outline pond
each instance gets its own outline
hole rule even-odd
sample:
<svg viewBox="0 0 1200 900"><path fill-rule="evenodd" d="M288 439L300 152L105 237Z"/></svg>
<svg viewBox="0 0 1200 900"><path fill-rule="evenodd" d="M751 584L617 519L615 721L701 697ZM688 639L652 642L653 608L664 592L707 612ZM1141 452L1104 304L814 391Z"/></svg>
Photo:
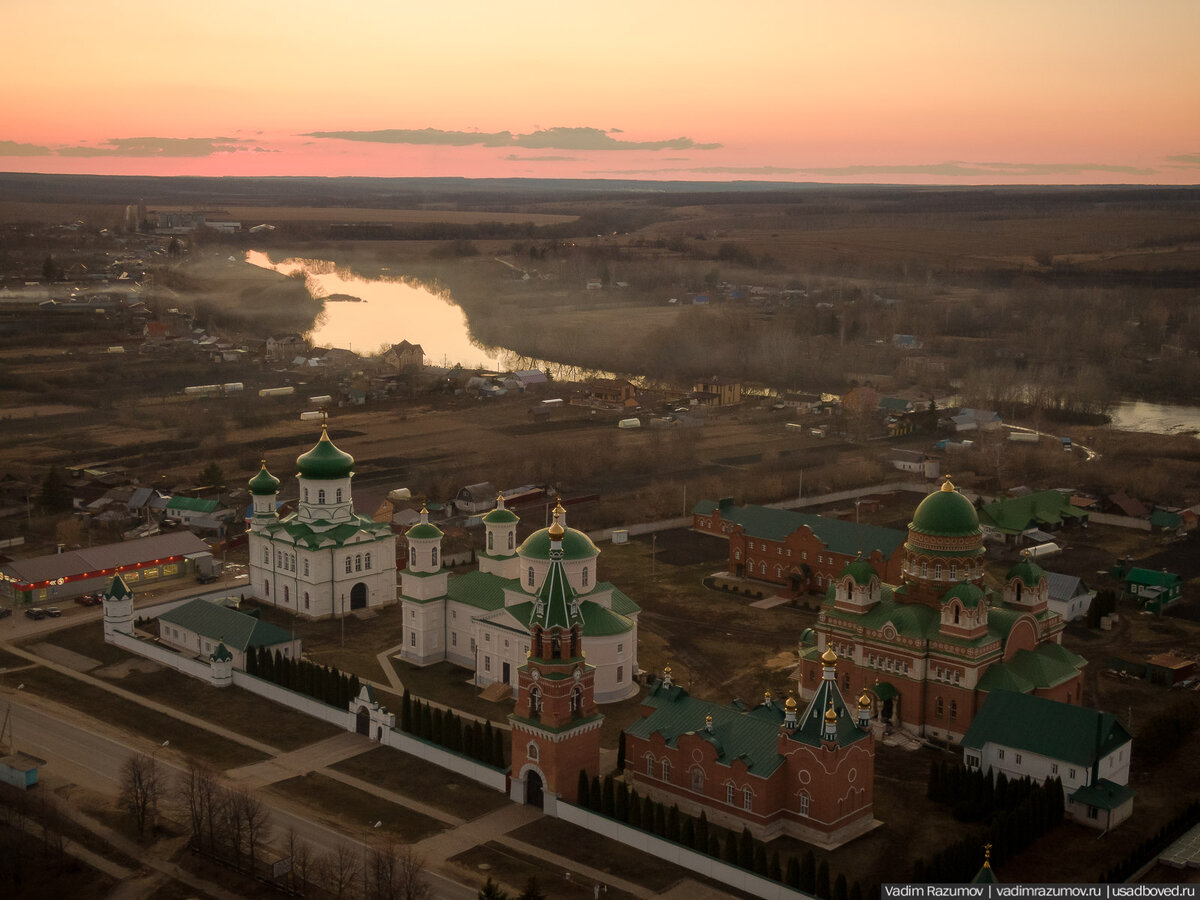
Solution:
<svg viewBox="0 0 1200 900"><path fill-rule="evenodd" d="M1114 406L1109 413L1113 427L1125 430L1165 434L1200 433L1200 407L1183 405L1161 404L1144 401L1123 401Z"/></svg>

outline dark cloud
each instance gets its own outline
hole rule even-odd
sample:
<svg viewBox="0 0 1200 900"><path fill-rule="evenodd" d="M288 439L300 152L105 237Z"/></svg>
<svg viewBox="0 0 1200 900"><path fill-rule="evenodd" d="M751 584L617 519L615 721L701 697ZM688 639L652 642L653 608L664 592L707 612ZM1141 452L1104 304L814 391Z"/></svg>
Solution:
<svg viewBox="0 0 1200 900"><path fill-rule="evenodd" d="M99 157L104 156L127 157L194 158L207 157L219 153L229 153L247 149L238 145L242 142L236 138L225 137L203 138L173 138L138 137L109 139L97 145L80 145L57 148L58 155L72 157Z"/></svg>
<svg viewBox="0 0 1200 900"><path fill-rule="evenodd" d="M537 161L578 161L578 157L559 155L525 156L510 153L502 158L507 161L528 162Z"/></svg>
<svg viewBox="0 0 1200 900"><path fill-rule="evenodd" d="M1180 167L1200 167L1200 153L1189 153L1187 154L1175 155L1166 157L1168 162Z"/></svg>
<svg viewBox="0 0 1200 900"><path fill-rule="evenodd" d="M700 144L687 136L655 141L631 141L615 138L610 135L621 133L619 129L605 130L587 127L556 127L537 130L527 134L515 134L509 131L491 132L449 131L431 128L419 129L389 129L370 131L351 131L313 132L299 136L374 143L455 146L520 147L531 149L550 149L584 151L611 150L709 150L721 148L721 143Z"/></svg>
<svg viewBox="0 0 1200 900"><path fill-rule="evenodd" d="M51 155L52 151L48 147L32 144L4 140L0 140L0 157L37 156Z"/></svg>

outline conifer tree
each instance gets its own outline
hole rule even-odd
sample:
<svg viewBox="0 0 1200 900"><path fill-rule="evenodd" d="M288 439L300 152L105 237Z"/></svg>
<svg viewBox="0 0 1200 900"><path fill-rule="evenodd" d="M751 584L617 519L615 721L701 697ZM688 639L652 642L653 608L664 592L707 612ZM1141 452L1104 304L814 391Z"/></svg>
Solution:
<svg viewBox="0 0 1200 900"><path fill-rule="evenodd" d="M701 852L708 852L709 838L709 824L705 812L702 811L696 825L696 838L695 847Z"/></svg>
<svg viewBox="0 0 1200 900"><path fill-rule="evenodd" d="M735 866L739 865L739 850L737 836L731 831L727 833L725 844L724 861Z"/></svg>
<svg viewBox="0 0 1200 900"><path fill-rule="evenodd" d="M602 805L602 801L601 792L602 794L601 784L598 775L591 777L589 796L589 808L595 811L599 811Z"/></svg>
<svg viewBox="0 0 1200 900"><path fill-rule="evenodd" d="M848 900L848 889L847 880L844 874L839 873L834 883L832 896L832 900Z"/></svg>
<svg viewBox="0 0 1200 900"><path fill-rule="evenodd" d="M799 888L802 892L813 894L816 889L816 862L814 852L810 850L805 853L800 864L800 871Z"/></svg>
<svg viewBox="0 0 1200 900"><path fill-rule="evenodd" d="M776 882L781 882L783 877L782 872L780 853L777 850L772 853L767 871L767 877Z"/></svg>
<svg viewBox="0 0 1200 900"><path fill-rule="evenodd" d="M691 816L684 816L681 824L680 831L679 842L684 846L691 849L696 849L696 844L695 823Z"/></svg>
<svg viewBox="0 0 1200 900"><path fill-rule="evenodd" d="M618 750L616 766L616 772L623 773L625 766L626 744L626 736L623 730L619 736Z"/></svg>
<svg viewBox="0 0 1200 900"><path fill-rule="evenodd" d="M639 797L635 792L630 794L626 818L625 820L630 827L638 829L642 829L642 817L641 815L642 805Z"/></svg>
<svg viewBox="0 0 1200 900"><path fill-rule="evenodd" d="M748 828L744 827L739 837L739 849L738 864L744 869L752 871L754 867L754 840Z"/></svg>
<svg viewBox="0 0 1200 900"><path fill-rule="evenodd" d="M822 859L817 867L815 893L817 897L822 898L822 900L831 900L831 887L829 867L827 859Z"/></svg>
<svg viewBox="0 0 1200 900"><path fill-rule="evenodd" d="M600 812L610 817L614 815L615 801L615 791L613 778L610 773L604 777L602 789L602 794Z"/></svg>
<svg viewBox="0 0 1200 900"><path fill-rule="evenodd" d="M679 810L677 805L673 805L666 813L665 838L678 844L681 839L681 827Z"/></svg>
<svg viewBox="0 0 1200 900"><path fill-rule="evenodd" d="M800 865L795 856L789 856L786 866L783 883L790 887L800 889Z"/></svg>
<svg viewBox="0 0 1200 900"><path fill-rule="evenodd" d="M589 780L586 771L581 769L578 776L577 787L578 802L579 806L586 808L591 808L590 801Z"/></svg>
<svg viewBox="0 0 1200 900"><path fill-rule="evenodd" d="M766 876L768 865L765 846L760 842L754 841L753 864L753 871L757 874Z"/></svg>

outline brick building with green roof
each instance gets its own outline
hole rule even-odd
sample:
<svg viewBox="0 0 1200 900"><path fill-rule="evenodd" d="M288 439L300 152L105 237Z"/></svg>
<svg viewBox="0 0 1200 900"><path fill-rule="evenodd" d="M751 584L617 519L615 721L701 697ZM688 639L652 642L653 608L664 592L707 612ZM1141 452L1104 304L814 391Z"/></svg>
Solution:
<svg viewBox="0 0 1200 900"><path fill-rule="evenodd" d="M869 700L847 703L837 683L838 655L828 650L821 661L823 678L802 712L793 696L781 702L767 693L762 704L751 707L739 701L726 705L695 698L673 683L669 666L650 688L641 705L641 717L625 730L625 776L642 790L695 816L703 812L711 822L736 831L746 827L762 841L785 834L829 849L861 835L878 824L873 817L874 739L869 717Z"/></svg>
<svg viewBox="0 0 1200 900"><path fill-rule="evenodd" d="M518 546L515 537L519 519L498 496L496 508L484 515L485 549L478 554L479 571L452 575L441 566L438 554L442 533L432 526L413 537L420 524L409 531L410 563L400 574L400 594L404 631L401 658L418 666L448 661L472 670L475 685L485 688L496 683L507 685L520 697L518 672L529 649L531 621L539 601L543 610L562 609L561 604L546 603L545 591L575 597L588 661L595 669L595 700L600 703L617 702L637 691L637 621L641 608L613 584L598 581L599 550L585 533L566 527L557 542L551 540L550 528L539 529ZM559 504L555 514L560 518L566 514ZM553 544L559 546L552 560Z"/></svg>
<svg viewBox="0 0 1200 900"><path fill-rule="evenodd" d="M882 723L903 727L917 734L959 741L991 690L1010 690L1073 704L1081 702L1082 668L1087 662L1060 645L1065 622L1049 607L1049 578L1033 561L1026 559L1009 569L1001 591L984 587L982 531L975 506L947 482L917 505L904 543L899 578L891 584L863 560L847 565L826 593L815 627L801 640L797 691L806 699L818 688L821 654L831 646L844 661L839 670L843 691L868 692L874 716Z"/></svg>
<svg viewBox="0 0 1200 900"><path fill-rule="evenodd" d="M823 589L834 582L848 563L862 558L887 580L898 580L905 536L904 531L771 507L749 505L737 507L728 498L717 501L702 500L692 510L693 526L697 531L729 539L728 571L732 574L778 585L797 592Z"/></svg>
<svg viewBox="0 0 1200 900"><path fill-rule="evenodd" d="M298 501L296 512L281 518L277 512L276 499L281 482L267 470L266 460L248 484L253 498L248 532L249 576L248 593L264 602L309 619L341 617L359 609L383 607L396 602L396 539L390 525L355 513L351 488L354 458L334 446L323 423L320 439L312 449L296 458Z"/></svg>

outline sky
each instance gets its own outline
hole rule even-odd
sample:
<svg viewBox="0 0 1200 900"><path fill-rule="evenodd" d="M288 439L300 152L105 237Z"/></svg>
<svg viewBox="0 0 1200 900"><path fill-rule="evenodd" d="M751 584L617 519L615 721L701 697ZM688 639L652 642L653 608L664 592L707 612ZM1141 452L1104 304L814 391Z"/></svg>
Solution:
<svg viewBox="0 0 1200 900"><path fill-rule="evenodd" d="M159 0L1 0L8 38L0 90L0 171L164 175L454 176L929 184L1200 184L1200 0L919 0L876 2L609 0L605 3L375 0L164 3Z"/></svg>

